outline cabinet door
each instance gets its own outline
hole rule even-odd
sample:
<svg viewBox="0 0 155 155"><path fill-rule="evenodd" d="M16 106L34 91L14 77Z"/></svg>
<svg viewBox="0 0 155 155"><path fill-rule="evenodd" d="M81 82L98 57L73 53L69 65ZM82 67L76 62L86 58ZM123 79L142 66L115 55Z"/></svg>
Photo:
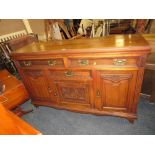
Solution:
<svg viewBox="0 0 155 155"><path fill-rule="evenodd" d="M82 82L72 81L59 81L55 82L55 83L58 93L61 105L62 104L68 104L81 105L89 107L91 106L91 84Z"/></svg>
<svg viewBox="0 0 155 155"><path fill-rule="evenodd" d="M100 99L98 106L99 109L119 111L124 111L129 112L130 110L131 105L133 101L136 81L137 71L100 71L97 73L98 79L98 88L96 91L96 97L99 97Z"/></svg>
<svg viewBox="0 0 155 155"><path fill-rule="evenodd" d="M92 107L93 99L93 95L92 78L90 72L91 71L73 71L59 70L55 71L51 70L48 77L50 80L50 84L53 89L53 93L55 97L56 99L57 97L57 102L62 105L78 107L82 106L87 107Z"/></svg>
<svg viewBox="0 0 155 155"><path fill-rule="evenodd" d="M48 86L48 83L45 77L45 75L43 71L41 70L33 70L27 69L29 70L23 70L24 80L25 85L29 92L31 97L32 97L32 99L45 101L49 101L50 99L50 94Z"/></svg>

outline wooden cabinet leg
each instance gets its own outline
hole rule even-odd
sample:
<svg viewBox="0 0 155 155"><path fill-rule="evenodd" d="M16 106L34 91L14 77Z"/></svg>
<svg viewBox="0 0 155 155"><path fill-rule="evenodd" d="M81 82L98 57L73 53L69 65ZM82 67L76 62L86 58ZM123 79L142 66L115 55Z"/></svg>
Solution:
<svg viewBox="0 0 155 155"><path fill-rule="evenodd" d="M34 107L37 108L39 107L39 105L33 104Z"/></svg>
<svg viewBox="0 0 155 155"><path fill-rule="evenodd" d="M128 119L129 123L134 124L134 119Z"/></svg>

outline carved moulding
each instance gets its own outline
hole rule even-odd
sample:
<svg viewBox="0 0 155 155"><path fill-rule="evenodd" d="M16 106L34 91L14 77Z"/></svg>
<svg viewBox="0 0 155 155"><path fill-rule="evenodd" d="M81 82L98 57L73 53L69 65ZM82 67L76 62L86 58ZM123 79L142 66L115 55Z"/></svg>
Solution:
<svg viewBox="0 0 155 155"><path fill-rule="evenodd" d="M102 74L101 77L102 78L106 80L108 80L116 83L122 81L122 80L126 80L132 78L132 74Z"/></svg>

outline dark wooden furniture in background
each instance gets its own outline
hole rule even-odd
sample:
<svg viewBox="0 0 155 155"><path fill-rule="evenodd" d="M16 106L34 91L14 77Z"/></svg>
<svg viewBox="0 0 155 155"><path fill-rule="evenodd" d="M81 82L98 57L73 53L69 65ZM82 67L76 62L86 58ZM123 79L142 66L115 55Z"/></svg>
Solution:
<svg viewBox="0 0 155 155"><path fill-rule="evenodd" d="M134 34L136 31L132 26L133 19L124 19L126 20L121 19L118 23L112 23L110 26L110 34Z"/></svg>
<svg viewBox="0 0 155 155"><path fill-rule="evenodd" d="M11 51L16 50L20 48L25 46L34 42L38 42L38 38L36 34L27 34L29 35L25 35L14 39L9 40L5 42L8 46Z"/></svg>
<svg viewBox="0 0 155 155"><path fill-rule="evenodd" d="M29 99L30 99L29 95L25 87L22 82L12 75L6 70L1 70L0 73L0 83L1 87L0 98L1 102L4 106L6 108L10 110L14 110L15 113L19 116L20 116L28 112L32 111L33 110L24 111L19 107L20 105Z"/></svg>
<svg viewBox="0 0 155 155"><path fill-rule="evenodd" d="M150 46L142 36L138 35L112 35L102 38L82 39L72 40L54 41L43 43L33 43L12 53L11 56L15 63L26 87L30 94L34 105L43 105L61 109L65 109L77 112L86 113L90 113L98 115L107 115L118 116L126 118L132 123L137 117L136 113L137 111L137 106L142 82L145 63L147 56L150 51Z"/></svg>
<svg viewBox="0 0 155 155"><path fill-rule="evenodd" d="M37 130L27 123L21 119L13 113L4 107L1 102L3 102L1 97L0 100L0 135L41 135L41 132Z"/></svg>
<svg viewBox="0 0 155 155"><path fill-rule="evenodd" d="M147 40L151 47L151 53L148 58L146 63L144 77L142 88L142 93L148 95L149 97L150 102L155 102L155 34L144 34L143 37Z"/></svg>
<svg viewBox="0 0 155 155"><path fill-rule="evenodd" d="M38 38L36 34L27 34L29 35L17 36L15 37L17 38L13 38L6 41L0 42L0 69L5 69L9 70L9 72L15 75L17 74L17 71L12 61L9 56L10 53L14 50L16 50L29 44L33 42L38 42Z"/></svg>

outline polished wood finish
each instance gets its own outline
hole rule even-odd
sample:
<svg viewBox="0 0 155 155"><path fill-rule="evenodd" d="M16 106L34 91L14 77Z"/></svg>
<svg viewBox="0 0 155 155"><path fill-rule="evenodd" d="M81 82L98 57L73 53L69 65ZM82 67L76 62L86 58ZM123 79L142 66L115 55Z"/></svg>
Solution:
<svg viewBox="0 0 155 155"><path fill-rule="evenodd" d="M115 51L118 51L122 53L129 51L131 52L136 50L140 51L138 53L148 50L150 50L150 48L148 44L145 39L144 39L139 35L110 35L110 36L99 38L93 38L89 39L87 38L72 40L52 41L37 43L33 43L17 50L13 54L14 58L16 56L23 55L23 56L28 54L31 55L42 54L44 55L49 53L50 55L57 54L57 55L63 53L69 54L78 53L91 53L89 52L98 53L108 53L113 51L115 47ZM60 51L59 52L59 53L56 52Z"/></svg>
<svg viewBox="0 0 155 155"><path fill-rule="evenodd" d="M131 94L133 94L136 82L136 77L137 71L100 71L99 76L99 87L98 91L100 91L101 96L100 107L98 108L103 109L119 111L130 112L130 111L132 107L130 106L132 103L134 96ZM112 95L111 93L112 91Z"/></svg>
<svg viewBox="0 0 155 155"><path fill-rule="evenodd" d="M46 101L50 101L50 95L48 91L48 84L46 80L46 76L45 78L44 73L42 70L24 70L23 73L26 76L24 77L25 79L26 84L27 82L26 87L28 87L28 89L31 95L32 99L36 99Z"/></svg>
<svg viewBox="0 0 155 155"><path fill-rule="evenodd" d="M34 34L29 34L27 35L21 36L17 38L12 39L5 42L9 47L11 51L14 50L18 49L29 44L33 42L38 42L38 39L36 35Z"/></svg>
<svg viewBox="0 0 155 155"><path fill-rule="evenodd" d="M107 115L118 116L126 118L131 122L137 118L136 112L139 95L143 78L143 74L145 63L147 56L150 52L150 48L149 45L143 37L139 35L111 35L103 38L81 39L74 40L52 41L44 43L34 43L18 50L13 52L11 56L13 59L26 87L30 93L33 104L48 106L60 109L64 109L84 113L90 113L98 115Z"/></svg>
<svg viewBox="0 0 155 155"><path fill-rule="evenodd" d="M0 135L39 135L41 134L40 131L37 130L27 123L21 119L13 113L4 107L0 99L0 119L1 117L0 122Z"/></svg>
<svg viewBox="0 0 155 155"><path fill-rule="evenodd" d="M21 81L16 78L16 77L12 75L6 70L1 70L0 73L0 81L2 86L3 84L3 92L0 93L0 98L2 102L3 100L2 104L4 105L4 107L10 110L13 110L20 105L26 101L30 98L28 93L25 87Z"/></svg>

